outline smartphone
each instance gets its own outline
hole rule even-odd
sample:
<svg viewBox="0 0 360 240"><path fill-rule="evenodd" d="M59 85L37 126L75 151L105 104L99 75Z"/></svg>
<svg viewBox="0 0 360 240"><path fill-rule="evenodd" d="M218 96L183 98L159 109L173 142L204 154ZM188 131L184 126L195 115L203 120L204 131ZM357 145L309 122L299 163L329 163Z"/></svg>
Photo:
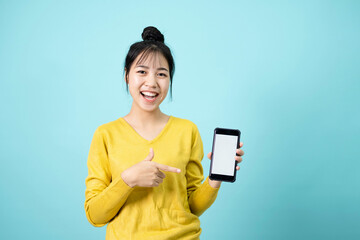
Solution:
<svg viewBox="0 0 360 240"><path fill-rule="evenodd" d="M242 133L237 129L215 128L214 132L213 141L211 161L209 177L212 180L224 181L229 182L235 182L236 178L236 170L237 162L234 157L237 156L236 149L239 148L240 134Z"/></svg>

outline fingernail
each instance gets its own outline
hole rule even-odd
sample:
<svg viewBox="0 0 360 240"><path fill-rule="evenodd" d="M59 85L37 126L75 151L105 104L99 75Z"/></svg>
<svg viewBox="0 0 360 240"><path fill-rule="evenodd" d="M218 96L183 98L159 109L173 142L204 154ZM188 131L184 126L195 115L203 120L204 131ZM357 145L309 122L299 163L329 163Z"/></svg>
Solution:
<svg viewBox="0 0 360 240"><path fill-rule="evenodd" d="M180 173L182 171L179 169L177 169L177 172Z"/></svg>

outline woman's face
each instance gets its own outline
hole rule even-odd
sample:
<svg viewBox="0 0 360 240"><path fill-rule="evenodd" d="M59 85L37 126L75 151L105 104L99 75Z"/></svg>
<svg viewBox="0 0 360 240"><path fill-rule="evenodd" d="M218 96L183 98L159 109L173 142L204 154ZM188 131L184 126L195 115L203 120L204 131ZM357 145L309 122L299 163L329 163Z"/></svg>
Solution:
<svg viewBox="0 0 360 240"><path fill-rule="evenodd" d="M130 93L133 99L133 104L145 111L152 111L156 110L164 99L166 98L168 91L170 79L169 68L167 61L162 54L158 53L150 53L147 58L138 63L138 59L140 58L141 54L136 58L131 67L128 76L128 84Z"/></svg>

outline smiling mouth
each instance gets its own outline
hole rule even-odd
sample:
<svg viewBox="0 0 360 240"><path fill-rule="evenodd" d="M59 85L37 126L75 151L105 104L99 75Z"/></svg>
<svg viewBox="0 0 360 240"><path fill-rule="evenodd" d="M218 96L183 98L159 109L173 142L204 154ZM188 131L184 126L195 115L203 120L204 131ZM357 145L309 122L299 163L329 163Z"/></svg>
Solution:
<svg viewBox="0 0 360 240"><path fill-rule="evenodd" d="M140 92L141 94L144 98L146 100L149 102L151 102L155 101L155 100L158 96L160 94L156 93L144 92Z"/></svg>

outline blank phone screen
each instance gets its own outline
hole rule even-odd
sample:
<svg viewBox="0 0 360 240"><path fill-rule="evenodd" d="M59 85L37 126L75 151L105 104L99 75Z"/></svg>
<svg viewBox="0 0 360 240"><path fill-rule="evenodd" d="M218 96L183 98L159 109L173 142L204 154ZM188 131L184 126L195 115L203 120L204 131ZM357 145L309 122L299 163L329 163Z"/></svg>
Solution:
<svg viewBox="0 0 360 240"><path fill-rule="evenodd" d="M216 133L215 138L215 139L212 162L212 173L214 174L234 176L235 159L237 146L237 142L238 136L231 135L217 134Z"/></svg>

